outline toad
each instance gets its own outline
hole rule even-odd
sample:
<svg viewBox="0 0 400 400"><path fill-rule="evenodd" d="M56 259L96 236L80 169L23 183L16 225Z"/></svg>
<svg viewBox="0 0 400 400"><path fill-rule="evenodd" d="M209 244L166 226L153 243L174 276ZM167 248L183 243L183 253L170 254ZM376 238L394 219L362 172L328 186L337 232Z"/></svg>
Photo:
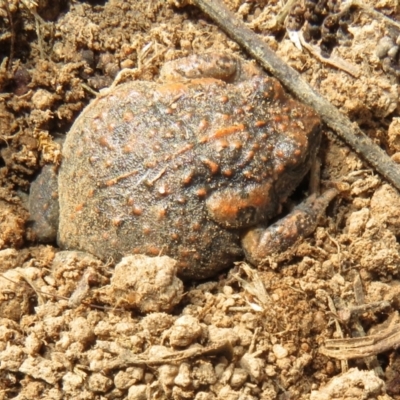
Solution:
<svg viewBox="0 0 400 400"><path fill-rule="evenodd" d="M266 223L279 212L282 204L298 185L308 171L320 142L320 120L313 110L290 97L277 80L266 75L254 64L231 55L208 53L168 62L162 67L160 82L137 81L121 84L101 94L86 107L68 133L62 151L62 163L58 174L59 219L57 242L61 248L87 251L104 260L118 260L127 254L168 255L178 260L179 275L185 278L204 278L215 274L245 256L255 264L269 252L268 244L263 243L272 231L265 232ZM31 206L32 219L43 218L43 200L37 200L43 193L43 185L35 183L32 187ZM294 234L292 227L283 232L286 238ZM307 218L300 217L300 227ZM42 216L36 216L38 207Z"/></svg>

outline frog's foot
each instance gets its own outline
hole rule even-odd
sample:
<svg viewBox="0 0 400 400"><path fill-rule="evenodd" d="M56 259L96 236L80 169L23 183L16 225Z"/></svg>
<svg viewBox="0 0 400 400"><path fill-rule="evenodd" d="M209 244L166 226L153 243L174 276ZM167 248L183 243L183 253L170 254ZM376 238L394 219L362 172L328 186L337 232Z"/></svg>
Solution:
<svg viewBox="0 0 400 400"><path fill-rule="evenodd" d="M260 227L249 230L242 239L242 246L245 252L246 259L256 266L266 258L271 255L281 253L293 245L300 239L308 236L316 229L318 217L323 213L330 202L339 192L335 187L324 192L320 197L312 195L299 205L288 215L267 228Z"/></svg>

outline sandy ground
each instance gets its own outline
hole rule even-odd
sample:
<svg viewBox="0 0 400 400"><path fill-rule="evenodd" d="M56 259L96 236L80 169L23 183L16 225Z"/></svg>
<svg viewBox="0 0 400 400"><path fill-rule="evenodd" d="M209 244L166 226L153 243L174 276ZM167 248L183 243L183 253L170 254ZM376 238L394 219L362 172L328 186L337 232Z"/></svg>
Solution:
<svg viewBox="0 0 400 400"><path fill-rule="evenodd" d="M132 67L134 79L155 80L164 61L206 51L228 51L246 58L239 47L194 6L177 9L163 1L56 1L4 0L0 2L0 350L0 399L194 399L400 399L400 371L396 335L386 338L382 335L398 323L398 308L400 304L400 246L400 195L326 128L320 151L322 182L335 181L348 185L348 189L332 202L315 233L284 254L267 259L257 270L243 262L211 281L182 283L174 277L172 261L161 256L156 262L132 256L117 267L86 254L61 251L54 245L37 244L30 225L27 204L30 184L43 165L60 162L58 139L66 134L77 116L100 89L110 86L120 70ZM359 126L396 161L400 161L400 126L398 92L400 28L391 22L400 19L397 1L383 0L365 2L375 6L379 16L355 8L339 18L341 29L309 42L317 50L329 51L339 68L320 61L305 49L299 50L289 38L285 27L273 28L274 19L282 9L281 1L230 1L227 5L313 86ZM322 354L328 339L366 335L379 335L371 356L343 362L331 355L350 355L346 347L329 356ZM290 202L297 203L307 189L307 181ZM299 26L303 13L292 24ZM336 9L327 15L334 18Z"/></svg>

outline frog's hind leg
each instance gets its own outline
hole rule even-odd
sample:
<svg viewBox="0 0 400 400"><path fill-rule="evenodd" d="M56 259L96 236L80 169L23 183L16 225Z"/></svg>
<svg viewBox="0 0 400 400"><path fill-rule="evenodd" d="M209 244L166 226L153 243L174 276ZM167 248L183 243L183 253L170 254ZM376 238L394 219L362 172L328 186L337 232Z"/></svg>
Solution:
<svg viewBox="0 0 400 400"><path fill-rule="evenodd" d="M331 188L326 191L320 196L312 195L299 205L293 209L293 211L286 216L267 228L260 227L249 230L242 239L242 244L247 260L256 266L269 256L283 252L293 245L300 239L307 237L316 229L318 217L323 214L326 208L339 192L337 188Z"/></svg>

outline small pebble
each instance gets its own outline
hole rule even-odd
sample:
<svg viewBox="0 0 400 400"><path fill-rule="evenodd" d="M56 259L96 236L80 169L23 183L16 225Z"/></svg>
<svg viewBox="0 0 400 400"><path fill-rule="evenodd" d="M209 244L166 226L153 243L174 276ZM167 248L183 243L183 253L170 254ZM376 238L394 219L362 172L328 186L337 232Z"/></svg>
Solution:
<svg viewBox="0 0 400 400"><path fill-rule="evenodd" d="M272 349L277 359L281 359L287 357L288 353L288 352L283 346L279 344L275 344Z"/></svg>

